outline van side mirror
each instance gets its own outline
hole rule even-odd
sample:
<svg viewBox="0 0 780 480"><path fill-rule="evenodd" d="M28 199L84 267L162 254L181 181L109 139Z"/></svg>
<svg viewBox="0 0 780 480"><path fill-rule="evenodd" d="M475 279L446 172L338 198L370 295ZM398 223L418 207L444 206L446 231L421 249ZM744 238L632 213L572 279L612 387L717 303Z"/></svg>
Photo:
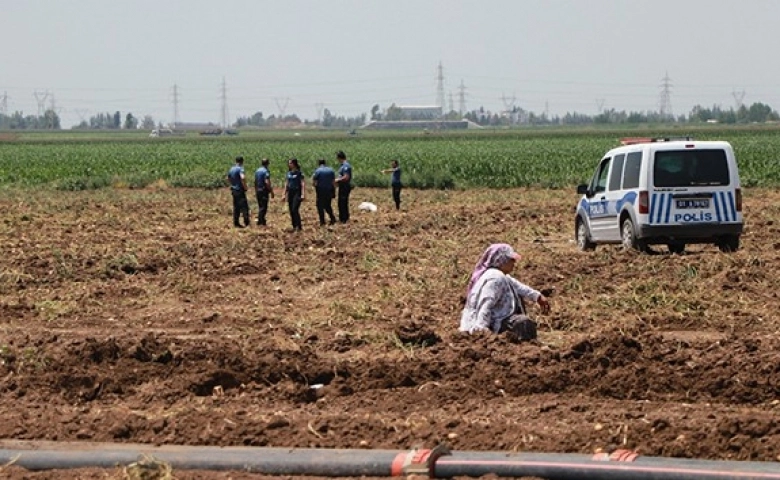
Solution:
<svg viewBox="0 0 780 480"><path fill-rule="evenodd" d="M587 184L581 184L577 186L577 193L583 195L589 195L588 186Z"/></svg>

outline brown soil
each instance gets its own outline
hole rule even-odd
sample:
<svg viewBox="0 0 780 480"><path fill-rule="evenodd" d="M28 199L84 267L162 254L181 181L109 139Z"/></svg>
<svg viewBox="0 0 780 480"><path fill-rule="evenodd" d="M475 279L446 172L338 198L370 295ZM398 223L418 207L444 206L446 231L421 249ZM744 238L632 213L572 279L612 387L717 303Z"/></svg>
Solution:
<svg viewBox="0 0 780 480"><path fill-rule="evenodd" d="M304 204L304 232L294 234L280 199L272 205L269 228L231 229L229 193L160 187L143 191L113 190L85 193L3 192L0 201L0 439L237 446L268 446L406 449L445 442L454 449L584 453L628 447L644 455L729 460L780 461L780 298L780 191L748 190L745 201L747 226L740 252L725 255L712 246L689 246L685 255L642 255L608 246L583 254L572 243L574 193L564 191L524 190L448 192L404 191L404 211L393 210L389 190L356 189L352 197L353 222L320 229L311 199ZM457 329L467 276L481 251L495 240L512 243L524 256L515 275L535 288L555 287L552 313L538 318L541 344L517 343L504 336L459 334ZM32 472L10 465L0 466L3 478L122 478L127 472L90 469ZM176 478L261 478L246 473L176 471ZM380 205L376 214L356 210L362 200Z"/></svg>

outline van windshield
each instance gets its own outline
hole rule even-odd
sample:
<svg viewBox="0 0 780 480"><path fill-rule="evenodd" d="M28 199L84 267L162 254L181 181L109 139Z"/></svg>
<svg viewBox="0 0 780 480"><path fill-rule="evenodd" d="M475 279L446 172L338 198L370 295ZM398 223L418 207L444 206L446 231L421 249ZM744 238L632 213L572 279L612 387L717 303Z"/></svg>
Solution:
<svg viewBox="0 0 780 480"><path fill-rule="evenodd" d="M661 151L656 151L653 171L654 187L661 187L717 186L729 184L729 175L727 158L725 150L719 149L700 150Z"/></svg>

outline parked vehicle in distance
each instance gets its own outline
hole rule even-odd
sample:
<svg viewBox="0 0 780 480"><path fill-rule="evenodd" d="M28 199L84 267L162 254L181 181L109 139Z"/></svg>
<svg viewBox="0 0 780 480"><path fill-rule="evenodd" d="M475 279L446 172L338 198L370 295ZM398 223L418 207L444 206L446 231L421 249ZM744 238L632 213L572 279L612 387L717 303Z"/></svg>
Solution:
<svg viewBox="0 0 780 480"><path fill-rule="evenodd" d="M731 144L724 141L695 141L689 137L679 138L636 138L624 139L621 146L607 152L599 163L589 184L577 186L577 193L582 195L577 205L575 217L575 237L578 248L582 250L594 250L598 244L622 243L624 248L648 252L651 245L665 244L671 253L683 253L687 244L716 244L722 252L730 252L738 250L743 229L742 196L737 163Z"/></svg>
<svg viewBox="0 0 780 480"><path fill-rule="evenodd" d="M156 129L152 130L148 137L150 137L154 138L159 137L169 136L173 136L174 134L173 130L164 128L160 128L162 129Z"/></svg>

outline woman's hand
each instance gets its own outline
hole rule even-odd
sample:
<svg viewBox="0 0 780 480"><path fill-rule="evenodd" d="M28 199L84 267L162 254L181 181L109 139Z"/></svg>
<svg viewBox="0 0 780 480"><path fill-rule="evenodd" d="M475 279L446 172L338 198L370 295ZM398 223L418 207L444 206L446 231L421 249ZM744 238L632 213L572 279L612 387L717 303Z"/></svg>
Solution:
<svg viewBox="0 0 780 480"><path fill-rule="evenodd" d="M550 306L549 302L546 297L542 294L541 293L538 299L537 298L537 303L540 307L543 314L546 314L550 312Z"/></svg>

